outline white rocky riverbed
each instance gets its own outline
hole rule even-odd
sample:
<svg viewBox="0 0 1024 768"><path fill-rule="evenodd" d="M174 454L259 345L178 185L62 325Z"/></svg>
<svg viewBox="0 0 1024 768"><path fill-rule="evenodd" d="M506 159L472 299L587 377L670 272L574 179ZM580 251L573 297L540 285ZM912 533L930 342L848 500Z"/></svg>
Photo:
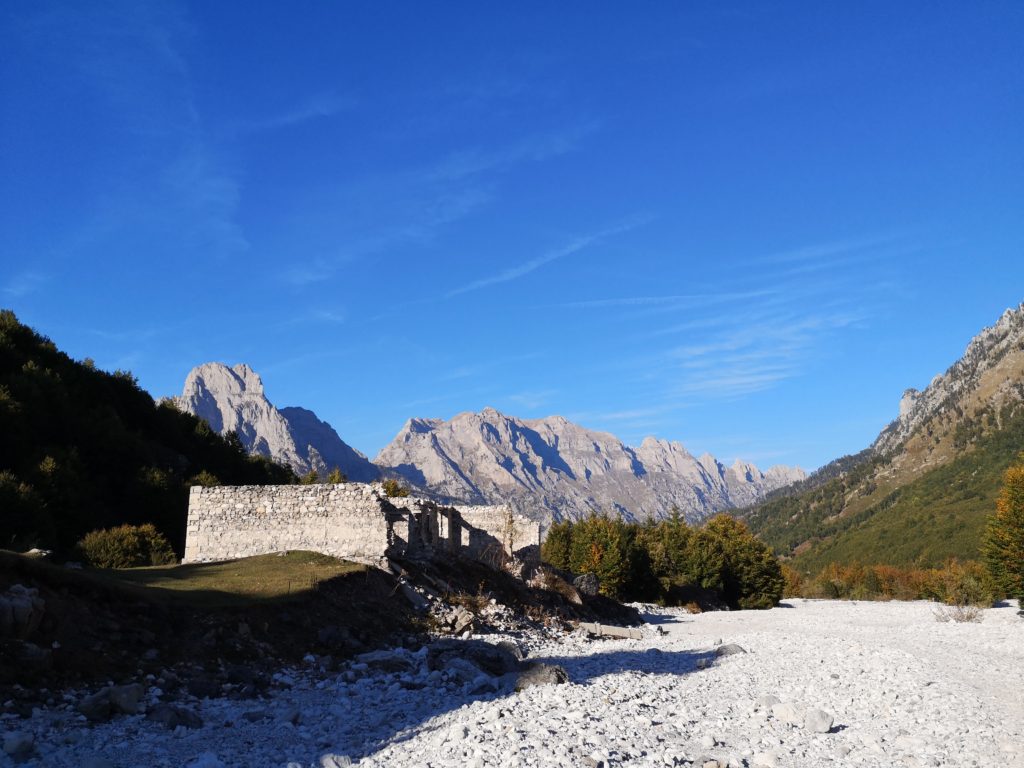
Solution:
<svg viewBox="0 0 1024 768"><path fill-rule="evenodd" d="M169 729L142 714L118 716L106 723L88 724L74 706L84 693L68 697L67 706L37 711L30 720L3 720L5 746L25 749L14 758L0 753L0 766L27 765L85 768L263 766L412 766L671 766L675 765L764 766L1024 766L1024 623L1013 604L984 611L981 623L937 623L933 603L793 601L773 610L691 615L677 611L652 610L641 640L589 640L581 634L517 639L531 657L565 667L571 682L512 691L513 675L490 679L472 668L429 671L425 651L397 651L379 665L395 671L359 666L329 675L311 669L282 671L269 698L244 701L180 698L170 702L200 716L202 727ZM714 648L736 643L748 652L716 656ZM161 693L150 688L139 709L156 707Z"/></svg>

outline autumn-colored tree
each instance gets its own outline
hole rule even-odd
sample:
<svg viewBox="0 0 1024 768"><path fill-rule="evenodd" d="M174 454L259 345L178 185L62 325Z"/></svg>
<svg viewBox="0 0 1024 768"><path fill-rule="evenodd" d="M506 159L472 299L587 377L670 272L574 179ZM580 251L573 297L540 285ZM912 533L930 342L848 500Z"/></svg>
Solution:
<svg viewBox="0 0 1024 768"><path fill-rule="evenodd" d="M1024 609L1024 453L1019 462L1006 471L1002 488L996 502L996 510L988 519L982 550L992 577L998 588L1008 595L1019 598Z"/></svg>
<svg viewBox="0 0 1024 768"><path fill-rule="evenodd" d="M719 514L708 521L704 531L721 541L725 559L725 566L723 570L723 597L732 608L771 608L781 599L785 584L780 563L768 546L754 537L745 524L726 514Z"/></svg>

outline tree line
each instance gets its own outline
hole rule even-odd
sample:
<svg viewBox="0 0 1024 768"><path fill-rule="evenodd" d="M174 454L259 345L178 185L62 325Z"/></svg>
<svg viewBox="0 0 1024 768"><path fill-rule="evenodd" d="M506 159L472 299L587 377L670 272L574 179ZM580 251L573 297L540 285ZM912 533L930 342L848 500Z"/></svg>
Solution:
<svg viewBox="0 0 1024 768"><path fill-rule="evenodd" d="M250 457L236 436L221 437L204 421L179 410L170 402L155 403L128 371L101 371L90 360L76 361L57 349L53 342L20 323L13 312L0 309L0 548L25 549L35 546L55 550L61 555L72 555L76 543L89 531L128 524L139 525L151 523L168 538L179 555L183 551L189 487L193 485L238 484L286 484L298 481L291 470L261 457Z"/></svg>
<svg viewBox="0 0 1024 768"><path fill-rule="evenodd" d="M543 559L555 567L576 574L592 573L598 577L602 593L610 598L676 605L695 603L700 607L728 607L732 609L770 608L782 598L784 581L780 562L767 545L755 538L743 523L725 514L715 516L699 527L689 525L675 508L670 519L633 523L605 515L594 515L583 520L554 523L548 532L542 550Z"/></svg>

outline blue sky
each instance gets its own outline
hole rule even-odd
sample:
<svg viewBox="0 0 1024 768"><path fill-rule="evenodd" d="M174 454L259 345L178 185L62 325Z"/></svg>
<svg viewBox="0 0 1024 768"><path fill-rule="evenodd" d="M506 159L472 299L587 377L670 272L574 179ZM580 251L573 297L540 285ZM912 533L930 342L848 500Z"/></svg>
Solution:
<svg viewBox="0 0 1024 768"><path fill-rule="evenodd" d="M177 393L190 367L206 361L247 362L260 372L274 404L310 407L371 458L412 415L444 417L489 406L526 418L558 413L636 444L647 434L681 441L693 452L812 467L866 446L894 415L903 388L924 386L958 357L973 334L1024 299L1024 7L1019 3L445 3L56 3L15 0L0 10L0 303L76 357L131 370L154 396Z"/></svg>

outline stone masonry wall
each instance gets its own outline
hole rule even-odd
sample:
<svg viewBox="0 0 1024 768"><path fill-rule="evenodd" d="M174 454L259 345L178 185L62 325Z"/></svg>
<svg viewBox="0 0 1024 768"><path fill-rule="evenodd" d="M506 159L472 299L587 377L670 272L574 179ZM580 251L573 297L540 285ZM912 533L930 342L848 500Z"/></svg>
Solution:
<svg viewBox="0 0 1024 768"><path fill-rule="evenodd" d="M381 495L371 485L352 484L333 485L281 486L192 487L190 494L184 562L222 560L288 550L310 550L360 561L375 561L388 555L394 542L393 525Z"/></svg>
<svg viewBox="0 0 1024 768"><path fill-rule="evenodd" d="M193 487L190 494L184 562L223 560L289 550L311 550L351 560L375 563L386 557L414 556L431 551L444 551L479 558L492 558L503 549L524 559L535 557L540 541L540 525L520 515L511 515L508 507L452 507L417 498L388 498L379 484L348 483L332 485L249 486Z"/></svg>

